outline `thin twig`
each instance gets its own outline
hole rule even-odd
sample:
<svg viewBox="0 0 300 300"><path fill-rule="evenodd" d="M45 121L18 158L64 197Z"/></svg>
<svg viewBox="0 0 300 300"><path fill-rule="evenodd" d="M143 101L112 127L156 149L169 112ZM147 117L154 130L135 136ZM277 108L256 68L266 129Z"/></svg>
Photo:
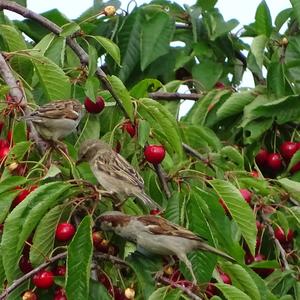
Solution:
<svg viewBox="0 0 300 300"><path fill-rule="evenodd" d="M114 263L125 266L127 266L128 268L129 264L127 262L115 256L109 254L101 253L94 253L94 257L98 259L108 260Z"/></svg>
<svg viewBox="0 0 300 300"><path fill-rule="evenodd" d="M185 93L177 93L159 92L155 92L147 94L149 97L156 100L166 100L171 101L176 100L192 100L196 101L200 99L203 95L204 94L192 93L189 94Z"/></svg>
<svg viewBox="0 0 300 300"><path fill-rule="evenodd" d="M162 168L160 164L155 164L153 165L157 174L163 190L168 199L169 198L171 197L171 193L167 183L168 179L167 176Z"/></svg>
<svg viewBox="0 0 300 300"><path fill-rule="evenodd" d="M158 281L166 285L171 285L171 286L179 289L185 293L188 296L192 299L195 300L203 300L199 296L195 294L188 288L184 286L174 282L170 279L167 278L163 276L161 276L157 278L157 282Z"/></svg>
<svg viewBox="0 0 300 300"><path fill-rule="evenodd" d="M286 258L286 253L284 249L278 240L279 239L276 239L274 231L268 220L263 211L261 211L261 216L263 221L266 225L266 227L272 240L273 240L280 254L282 259L282 263L285 270L290 270L290 268Z"/></svg>
<svg viewBox="0 0 300 300"><path fill-rule="evenodd" d="M10 286L3 291L0 296L0 300L3 300L7 298L7 297L10 293L24 282L29 279L35 274L40 271L40 270L45 268L49 265L59 260L60 259L65 258L67 254L66 252L62 253L61 253L51 258L46 262L42 264L13 282Z"/></svg>
<svg viewBox="0 0 300 300"><path fill-rule="evenodd" d="M14 12L21 15L26 18L34 20L47 29L57 35L60 35L62 29L54 23L42 16L14 2L5 0L0 0L0 9L6 9ZM122 103L122 101L114 91L109 81L108 80L106 75L100 67L97 67L96 72L97 77L111 94L114 99L122 111L126 118L130 118L126 111ZM83 66L88 66L89 62L89 57L85 50L76 42L76 40L71 37L67 37L66 42L69 46L75 53L78 57L80 61Z"/></svg>
<svg viewBox="0 0 300 300"><path fill-rule="evenodd" d="M187 153L204 162L207 162L207 159L197 151L190 146L184 143L182 143L182 145L184 149L186 152Z"/></svg>

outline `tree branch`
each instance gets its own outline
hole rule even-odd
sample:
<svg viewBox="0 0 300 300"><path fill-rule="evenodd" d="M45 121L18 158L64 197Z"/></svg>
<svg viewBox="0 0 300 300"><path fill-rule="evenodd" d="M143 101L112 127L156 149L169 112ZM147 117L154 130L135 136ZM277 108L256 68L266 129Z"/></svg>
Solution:
<svg viewBox="0 0 300 300"><path fill-rule="evenodd" d="M203 300L199 296L193 293L189 288L185 287L184 286L174 282L171 280L163 276L161 276L157 278L157 282L158 281L166 285L171 285L171 286L179 289L185 293L188 296L192 299L195 300Z"/></svg>
<svg viewBox="0 0 300 300"><path fill-rule="evenodd" d="M6 9L14 12L21 15L26 18L34 20L47 29L57 35L60 35L61 31L62 31L60 27L46 18L18 4L14 2L5 0L0 0L0 9ZM106 75L100 67L97 67L96 72L97 77L111 94L114 99L122 111L126 118L130 118L129 117L123 105L121 100L115 92L114 92L112 87L108 80ZM85 51L76 41L76 40L71 37L67 37L66 41L69 46L75 53L78 57L80 61L83 66L88 66L89 62L89 56Z"/></svg>
<svg viewBox="0 0 300 300"><path fill-rule="evenodd" d="M192 156L193 156L198 159L204 162L207 162L207 159L197 151L188 145L184 143L182 143L182 145L186 153L191 155Z"/></svg>
<svg viewBox="0 0 300 300"><path fill-rule="evenodd" d="M149 97L156 100L166 100L170 101L185 100L192 100L197 101L204 95L201 93L189 93L191 94L183 93L177 93L159 92L154 92L148 94Z"/></svg>
<svg viewBox="0 0 300 300"><path fill-rule="evenodd" d="M282 259L282 263L285 270L290 270L290 268L286 258L286 253L284 249L278 240L279 239L276 239L274 231L268 220L263 211L261 211L261 216L263 221L266 225L268 231L271 238L274 242L280 254Z"/></svg>
<svg viewBox="0 0 300 300"><path fill-rule="evenodd" d="M168 182L167 176L162 168L160 164L155 164L153 165L154 167L160 182L163 190L168 199L169 198L171 197L171 193L169 188L168 185L167 180Z"/></svg>
<svg viewBox="0 0 300 300"><path fill-rule="evenodd" d="M59 260L60 259L65 258L67 254L66 252L62 253L61 253L51 258L46 262L42 264L13 282L13 283L0 294L0 300L3 300L7 298L7 297L10 293L24 282L29 279L35 274L40 271L40 270L45 268L49 265Z"/></svg>

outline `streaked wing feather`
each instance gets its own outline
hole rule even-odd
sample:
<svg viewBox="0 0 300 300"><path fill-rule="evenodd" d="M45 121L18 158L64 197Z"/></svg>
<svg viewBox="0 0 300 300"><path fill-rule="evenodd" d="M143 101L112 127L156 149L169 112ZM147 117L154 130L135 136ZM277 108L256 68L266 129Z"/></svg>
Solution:
<svg viewBox="0 0 300 300"><path fill-rule="evenodd" d="M149 232L153 234L163 235L176 236L199 241L203 241L203 240L192 232L183 227L180 226L172 223L165 219L156 216L148 215L150 216L145 216L137 217L137 219L147 225L148 227Z"/></svg>
<svg viewBox="0 0 300 300"><path fill-rule="evenodd" d="M142 177L138 173L122 156L115 152L108 151L98 156L97 162L97 166L99 170L104 171L112 176L114 176L123 181L139 187L143 190L144 184Z"/></svg>

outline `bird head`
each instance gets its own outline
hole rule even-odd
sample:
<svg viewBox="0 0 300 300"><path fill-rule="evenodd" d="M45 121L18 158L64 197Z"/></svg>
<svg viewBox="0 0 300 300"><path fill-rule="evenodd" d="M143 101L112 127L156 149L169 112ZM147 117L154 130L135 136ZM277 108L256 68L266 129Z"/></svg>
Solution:
<svg viewBox="0 0 300 300"><path fill-rule="evenodd" d="M87 140L83 142L79 150L78 159L77 164L78 164L82 162L90 162L96 155L98 153L102 151L106 151L111 149L111 147L106 143L100 140L90 139L92 140Z"/></svg>

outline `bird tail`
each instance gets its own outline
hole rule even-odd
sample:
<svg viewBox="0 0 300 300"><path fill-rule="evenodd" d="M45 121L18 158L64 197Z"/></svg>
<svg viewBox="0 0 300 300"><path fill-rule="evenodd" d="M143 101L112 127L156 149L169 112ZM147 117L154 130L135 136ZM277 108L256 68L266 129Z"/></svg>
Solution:
<svg viewBox="0 0 300 300"><path fill-rule="evenodd" d="M157 209L162 210L162 207L158 204L149 196L142 191L138 193L137 192L136 197L141 201L142 201L143 204L148 207L152 209Z"/></svg>
<svg viewBox="0 0 300 300"><path fill-rule="evenodd" d="M222 257L231 262L234 263L237 261L232 257L224 252L213 247L205 243L201 242L200 243L198 248L201 250L207 251L211 253L215 254Z"/></svg>

